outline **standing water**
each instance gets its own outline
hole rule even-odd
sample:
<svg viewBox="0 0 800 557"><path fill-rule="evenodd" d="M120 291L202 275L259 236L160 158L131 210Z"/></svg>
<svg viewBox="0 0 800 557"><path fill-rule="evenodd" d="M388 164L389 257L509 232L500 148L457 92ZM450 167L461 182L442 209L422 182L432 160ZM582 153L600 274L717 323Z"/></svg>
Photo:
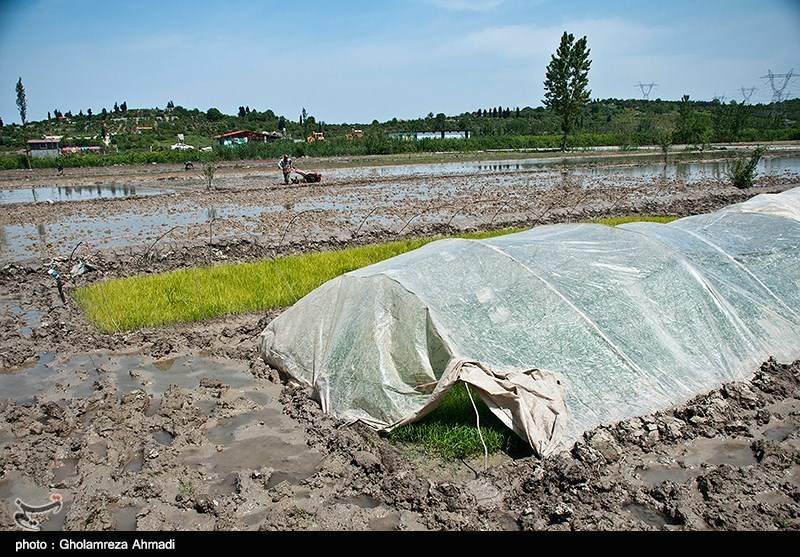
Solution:
<svg viewBox="0 0 800 557"><path fill-rule="evenodd" d="M167 191L160 188L136 186L122 183L104 183L93 185L45 186L36 186L26 189L18 189L0 190L0 204L52 202L59 201L82 201L103 198L119 198L124 197L161 194Z"/></svg>
<svg viewBox="0 0 800 557"><path fill-rule="evenodd" d="M724 160L655 162L651 156L645 163L640 158L623 156L600 162L595 159L525 159L497 162L465 162L330 170L326 174L345 186L304 188L291 191L296 198L289 206L281 195L264 195L262 203L242 205L234 203L218 206L206 206L184 201L135 210L114 210L101 215L54 215L48 222L0 225L0 262L34 256L48 259L68 255L80 244L87 249L124 248L135 244L146 246L166 235L212 239L228 230L240 236L260 236L267 230L284 227L287 210L291 216L319 211L340 230L356 229L363 220L400 229L407 220L396 216L396 208L410 205L423 206L450 200L457 204L480 198L485 192L512 191L532 187L540 191L563 187L565 180L579 182L581 188L627 186L662 180L686 183L726 181L727 164ZM757 178L800 179L800 155L763 156L757 168ZM66 193L57 188L47 199L58 193L64 197L143 194L150 195L163 191L158 189L128 188L108 184ZM21 202L26 194L39 198L44 192L33 187L27 194L3 192L0 203ZM427 206L424 218L450 218Z"/></svg>

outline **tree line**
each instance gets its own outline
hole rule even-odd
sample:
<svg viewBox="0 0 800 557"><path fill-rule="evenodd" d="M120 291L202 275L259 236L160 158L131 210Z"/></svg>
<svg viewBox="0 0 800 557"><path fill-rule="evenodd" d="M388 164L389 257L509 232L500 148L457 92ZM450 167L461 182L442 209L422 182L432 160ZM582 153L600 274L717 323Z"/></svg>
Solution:
<svg viewBox="0 0 800 557"><path fill-rule="evenodd" d="M546 69L542 106L479 108L456 116L430 112L423 118L402 120L395 118L385 122L329 124L308 113L305 106L296 119L242 104L235 115L228 115L213 107L204 110L182 107L169 100L163 109L129 109L126 102L114 103L113 112L103 108L97 115L90 108L77 114L54 109L43 122L28 122L24 87L20 78L15 89L22 126L0 124L0 150L7 152L24 148L26 140L44 135L62 135L64 145L97 144L100 139L114 152L168 150L178 133L200 146L213 146L213 136L241 129L259 132L279 132L287 141L300 142L313 131L323 132L329 141L313 147L321 153L328 151L340 154L349 152L407 150L411 148L387 140L387 135L408 132L466 131L473 141L444 145L424 144L413 148L464 149L478 145L496 145L500 148L552 144L554 135L559 138L558 148L562 150L577 146L616 145L627 147L658 145L667 150L671 144L703 145L712 142L800 140L800 98L775 103L751 105L734 101L693 101L686 94L678 101L623 99L590 99L589 78L591 62L587 36L578 38L565 31ZM364 137L356 141L344 140L354 126L364 131ZM296 153L312 147L294 144L291 150Z"/></svg>

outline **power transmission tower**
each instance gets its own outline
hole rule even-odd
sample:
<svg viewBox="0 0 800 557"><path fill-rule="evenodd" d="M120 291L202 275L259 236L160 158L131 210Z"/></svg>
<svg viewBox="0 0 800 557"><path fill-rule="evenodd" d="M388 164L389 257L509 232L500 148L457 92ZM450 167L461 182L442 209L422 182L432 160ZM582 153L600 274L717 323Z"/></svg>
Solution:
<svg viewBox="0 0 800 557"><path fill-rule="evenodd" d="M639 87L642 92L644 100L648 100L650 92L653 87L657 87L658 85L652 82L648 84L642 84L640 81L636 87Z"/></svg>
<svg viewBox="0 0 800 557"><path fill-rule="evenodd" d="M756 87L744 88L743 85L740 89L740 90L744 98L744 104L750 103L750 99L752 95L757 89Z"/></svg>
<svg viewBox="0 0 800 557"><path fill-rule="evenodd" d="M717 100L721 103L719 104L724 104L725 96L724 92L721 96L717 96L715 92L713 99L711 100Z"/></svg>
<svg viewBox="0 0 800 557"><path fill-rule="evenodd" d="M793 69L785 74L773 74L769 69L767 75L762 77L762 79L768 79L773 92L772 102L780 102L784 100L783 94L789 82L793 76ZM781 79L782 77L783 81L781 85L776 85L776 79Z"/></svg>

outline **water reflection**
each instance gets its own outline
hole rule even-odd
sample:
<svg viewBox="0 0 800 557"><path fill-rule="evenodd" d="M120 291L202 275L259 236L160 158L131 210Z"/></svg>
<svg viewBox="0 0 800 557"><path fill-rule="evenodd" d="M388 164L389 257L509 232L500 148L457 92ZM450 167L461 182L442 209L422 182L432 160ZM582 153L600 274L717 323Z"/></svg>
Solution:
<svg viewBox="0 0 800 557"><path fill-rule="evenodd" d="M478 164L476 168L479 171L503 171L520 170L524 167L519 163L496 163L492 164Z"/></svg>
<svg viewBox="0 0 800 557"><path fill-rule="evenodd" d="M37 236L43 247L45 250L47 246L47 230L44 224L36 224L37 232Z"/></svg>
<svg viewBox="0 0 800 557"><path fill-rule="evenodd" d="M572 169L575 174L590 176L617 176L634 179L639 178L649 179L658 178L666 180L672 179L688 183L710 180L719 181L728 179L729 162L725 161L679 161L674 163L649 164L632 166L601 166ZM788 157L786 158L762 160L756 168L757 176L781 175L788 172L793 175L800 175L800 157Z"/></svg>
<svg viewBox="0 0 800 557"><path fill-rule="evenodd" d="M115 198L135 196L160 194L168 191L160 188L145 187L122 183L105 183L93 185L63 185L32 187L28 190L0 190L0 204L27 203L37 203L43 201L73 201L103 198Z"/></svg>
<svg viewBox="0 0 800 557"><path fill-rule="evenodd" d="M668 183L679 189L696 181L728 181L726 161L655 161L633 164L633 157L620 157L612 164L576 164L559 159L494 163L457 163L379 169L388 176L404 174L425 177L424 172L447 175L470 170L456 180L406 180L387 178L361 183L352 188L324 188L307 195L281 193L258 204L210 206L187 201L170 204L166 213L159 206L147 211L126 210L96 216L66 215L49 224L0 224L0 260L34 256L50 257L69 254L79 240L90 249L118 248L137 243L150 245L176 228L182 229L178 234L196 235L210 239L229 232L261 234L265 230L286 228L287 220L309 212L327 213L326 225L360 230L362 221L368 221L365 227L392 221L398 229L406 230L436 219L457 222L475 210L471 203L488 210L484 220L494 222L511 202L541 217L546 214L547 207L527 208L527 197L534 192L558 189L575 197L575 205L590 189L619 187L621 192L644 181ZM800 156L762 158L756 178L772 176L793 180L800 176ZM103 194L140 194L143 188L118 186L97 186ZM374 172L378 169L340 169L340 173ZM410 203L419 208L414 214L402 214ZM496 205L487 206L487 196L496 198ZM435 212L443 202L446 209L441 216ZM520 174L535 166L536 172ZM296 215L278 215L288 211ZM0 203L5 192L0 191Z"/></svg>
<svg viewBox="0 0 800 557"><path fill-rule="evenodd" d="M620 157L611 162L598 163L597 159L588 157L566 158L552 158L524 159L498 162L466 162L408 165L373 168L353 168L329 170L328 175L332 178L384 178L417 176L474 175L538 171L553 173L563 171L592 176L608 176L619 175L631 178L673 178L688 182L712 179L727 179L728 160L701 161L647 162L638 157ZM763 176L785 174L800 175L800 156L766 156L761 158L756 170L758 175Z"/></svg>

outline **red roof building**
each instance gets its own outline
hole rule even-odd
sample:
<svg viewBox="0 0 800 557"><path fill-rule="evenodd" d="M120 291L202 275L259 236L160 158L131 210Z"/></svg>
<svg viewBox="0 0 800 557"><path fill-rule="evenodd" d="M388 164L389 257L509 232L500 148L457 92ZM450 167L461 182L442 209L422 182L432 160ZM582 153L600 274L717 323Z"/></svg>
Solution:
<svg viewBox="0 0 800 557"><path fill-rule="evenodd" d="M27 141L28 150L29 150L32 158L55 158L60 156L61 147L59 138L47 138L45 139L31 139Z"/></svg>

